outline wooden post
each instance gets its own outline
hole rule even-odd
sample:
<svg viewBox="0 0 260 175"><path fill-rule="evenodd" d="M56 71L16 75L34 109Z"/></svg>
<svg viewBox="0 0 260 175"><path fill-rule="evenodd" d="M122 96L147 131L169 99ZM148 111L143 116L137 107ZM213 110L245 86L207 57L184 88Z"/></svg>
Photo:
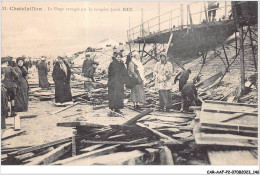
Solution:
<svg viewBox="0 0 260 175"><path fill-rule="evenodd" d="M73 131L72 142L72 157L75 156L76 156L76 137L77 131Z"/></svg>
<svg viewBox="0 0 260 175"><path fill-rule="evenodd" d="M183 8L183 4L181 4L180 7L180 15L181 23L181 27L183 30L184 20Z"/></svg>
<svg viewBox="0 0 260 175"><path fill-rule="evenodd" d="M208 17L208 13L207 9L206 4L207 3L203 2L204 4L204 8L206 21L208 23L209 22Z"/></svg>
<svg viewBox="0 0 260 175"><path fill-rule="evenodd" d="M158 21L159 33L160 31L160 2L158 0Z"/></svg>
<svg viewBox="0 0 260 175"><path fill-rule="evenodd" d="M257 71L257 62L256 61L254 49L252 35L250 25L248 25L249 34L250 38L250 43L252 51L253 61L254 61L255 71Z"/></svg>
<svg viewBox="0 0 260 175"><path fill-rule="evenodd" d="M193 28L192 14L191 13L190 9L190 5L187 5L187 8L190 20L191 28Z"/></svg>
<svg viewBox="0 0 260 175"><path fill-rule="evenodd" d="M172 12L171 10L170 21L170 26L171 32L173 27L172 22Z"/></svg>
<svg viewBox="0 0 260 175"><path fill-rule="evenodd" d="M20 115L16 114L16 116L14 118L14 130L20 130L21 129L20 126Z"/></svg>
<svg viewBox="0 0 260 175"><path fill-rule="evenodd" d="M240 56L241 72L241 95L242 95L245 89L245 73L244 58L244 48L243 33L243 27L242 25L239 29L240 47Z"/></svg>
<svg viewBox="0 0 260 175"><path fill-rule="evenodd" d="M225 19L227 19L227 1L225 1Z"/></svg>
<svg viewBox="0 0 260 175"><path fill-rule="evenodd" d="M173 34L172 32L170 36L170 37L168 41L168 42L165 53L167 54L168 52L168 50L170 46L172 40Z"/></svg>
<svg viewBox="0 0 260 175"><path fill-rule="evenodd" d="M157 58L157 46L155 42L154 44L154 53L156 60Z"/></svg>
<svg viewBox="0 0 260 175"><path fill-rule="evenodd" d="M141 34L142 38L144 36L144 32L143 19L143 8L141 8L141 16L142 14L141 19L141 28L142 34L141 32L142 36Z"/></svg>
<svg viewBox="0 0 260 175"><path fill-rule="evenodd" d="M143 45L142 55L140 59L141 63L142 61L143 55L146 44L145 39Z"/></svg>
<svg viewBox="0 0 260 175"><path fill-rule="evenodd" d="M202 6L200 2L200 24L202 21L201 22L202 15Z"/></svg>

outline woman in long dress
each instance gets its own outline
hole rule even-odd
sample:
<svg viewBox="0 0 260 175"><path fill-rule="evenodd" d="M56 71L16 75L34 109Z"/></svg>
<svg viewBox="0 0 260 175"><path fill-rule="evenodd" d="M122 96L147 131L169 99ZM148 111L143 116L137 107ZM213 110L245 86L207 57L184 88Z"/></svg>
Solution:
<svg viewBox="0 0 260 175"><path fill-rule="evenodd" d="M16 65L15 70L16 71L18 75L17 84L17 91L15 99L15 111L18 112L23 112L28 110L28 105L29 97L28 95L29 91L29 87L27 79L27 75L28 73L26 68L24 65L24 58L20 57L16 60L17 67Z"/></svg>
<svg viewBox="0 0 260 175"><path fill-rule="evenodd" d="M72 104L72 97L70 85L71 71L71 70L67 62L62 57L58 57L58 61L55 64L53 70L52 76L55 83L55 103L59 104L61 103Z"/></svg>
<svg viewBox="0 0 260 175"><path fill-rule="evenodd" d="M112 58L113 60L110 64L108 70L108 95L109 105L109 109L118 113L121 113L120 109L123 108L124 108L124 102L123 104L124 96L124 86L127 75L127 72L124 64L122 60L121 61L122 55L123 54L115 53L114 54Z"/></svg>
<svg viewBox="0 0 260 175"><path fill-rule="evenodd" d="M127 67L129 72L132 74L138 79L139 83L140 84L135 85L131 90L131 93L130 98L134 105L135 110L136 109L140 109L139 103L145 104L145 99L144 82L145 78L144 73L144 68L140 60L139 54L135 51L132 54L132 56L129 63L127 63Z"/></svg>

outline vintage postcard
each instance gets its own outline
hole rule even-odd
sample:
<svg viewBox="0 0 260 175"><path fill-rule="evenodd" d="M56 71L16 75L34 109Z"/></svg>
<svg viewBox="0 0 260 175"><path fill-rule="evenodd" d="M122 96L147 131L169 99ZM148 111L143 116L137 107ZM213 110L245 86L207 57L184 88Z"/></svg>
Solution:
<svg viewBox="0 0 260 175"><path fill-rule="evenodd" d="M152 166L162 170L165 164L170 170L164 173L188 173L193 168L195 173L210 174L259 174L258 163L258 1L121 1L105 1L101 2L91 1L1 1L1 164L6 173L14 168L27 167L28 171L35 166L26 165L51 165L62 168L79 166L98 169L102 165L120 165L126 167L126 165L142 165L145 169ZM213 168L217 165L241 165L227 169L223 167ZM137 173L150 173L152 168L147 171ZM242 167L248 165L252 168Z"/></svg>

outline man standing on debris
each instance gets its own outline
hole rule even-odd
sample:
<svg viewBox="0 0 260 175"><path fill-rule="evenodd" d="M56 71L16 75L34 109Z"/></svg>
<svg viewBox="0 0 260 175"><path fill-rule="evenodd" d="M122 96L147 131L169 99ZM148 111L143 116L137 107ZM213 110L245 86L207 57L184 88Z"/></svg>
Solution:
<svg viewBox="0 0 260 175"><path fill-rule="evenodd" d="M127 75L127 71L122 60L121 60L123 56L122 57L122 52L116 52L114 51L112 59L112 61L109 66L108 71L108 91L109 109L111 109L113 111L121 114L122 112L119 110L124 107L123 98L124 100L124 86L126 79Z"/></svg>
<svg viewBox="0 0 260 175"><path fill-rule="evenodd" d="M68 64L64 59L64 58L59 56L57 61L54 66L52 75L55 83L55 102L58 104L66 103L67 104L72 104L72 97L70 85L71 71L71 70Z"/></svg>
<svg viewBox="0 0 260 175"><path fill-rule="evenodd" d="M46 57L42 56L41 59L41 60L38 66L38 71L39 81L39 85L42 89L46 89L44 88L48 89L50 85L48 81L47 74L48 76L48 68L46 62Z"/></svg>
<svg viewBox="0 0 260 175"><path fill-rule="evenodd" d="M167 57L166 54L161 54L160 57L161 61L157 63L156 64L154 70L155 83L155 87L159 90L159 94L160 108L159 110L164 110L164 107L168 113L172 104L172 99L171 95L172 83L171 79L173 74L173 67L171 63L167 61Z"/></svg>
<svg viewBox="0 0 260 175"><path fill-rule="evenodd" d="M82 73L85 78L87 76L87 72L88 70L92 65L92 64L94 61L95 60L91 59L89 54L86 54L84 62L83 61L82 72Z"/></svg>
<svg viewBox="0 0 260 175"><path fill-rule="evenodd" d="M184 70L183 70L178 73L175 77L174 82L175 85L178 79L179 81L179 92L181 92L184 86L187 82L189 78L190 73L191 75L191 70L190 69Z"/></svg>
<svg viewBox="0 0 260 175"><path fill-rule="evenodd" d="M198 93L197 95L197 90L195 86L196 80L196 78L194 78L192 82L187 82L189 83L185 84L181 92L181 110L179 111L183 112L185 110L189 110L189 108L191 105L195 106L196 104L197 97Z"/></svg>
<svg viewBox="0 0 260 175"><path fill-rule="evenodd" d="M2 82L7 91L7 97L10 99L11 103L11 117L14 117L15 115L15 98L17 90L17 83L16 83L18 78L18 74L12 66L11 68L12 61L12 57L8 57L8 59L1 59L2 65L2 69L5 75L4 80Z"/></svg>

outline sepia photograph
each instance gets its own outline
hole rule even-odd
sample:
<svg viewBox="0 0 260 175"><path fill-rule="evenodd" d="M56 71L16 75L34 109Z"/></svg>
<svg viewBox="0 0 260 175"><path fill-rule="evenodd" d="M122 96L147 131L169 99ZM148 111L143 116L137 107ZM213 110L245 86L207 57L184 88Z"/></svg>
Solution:
<svg viewBox="0 0 260 175"><path fill-rule="evenodd" d="M137 165L163 167L159 165L168 165L173 168L181 165L184 173L189 167L208 166L202 174L259 174L259 168L242 170L239 166L247 166L258 167L258 161L258 1L110 1L32 1L1 1L1 167L14 167L40 165L60 167L71 166L85 166L98 168L102 165ZM240 165L228 172L222 166ZM222 165L219 172L210 167Z"/></svg>

